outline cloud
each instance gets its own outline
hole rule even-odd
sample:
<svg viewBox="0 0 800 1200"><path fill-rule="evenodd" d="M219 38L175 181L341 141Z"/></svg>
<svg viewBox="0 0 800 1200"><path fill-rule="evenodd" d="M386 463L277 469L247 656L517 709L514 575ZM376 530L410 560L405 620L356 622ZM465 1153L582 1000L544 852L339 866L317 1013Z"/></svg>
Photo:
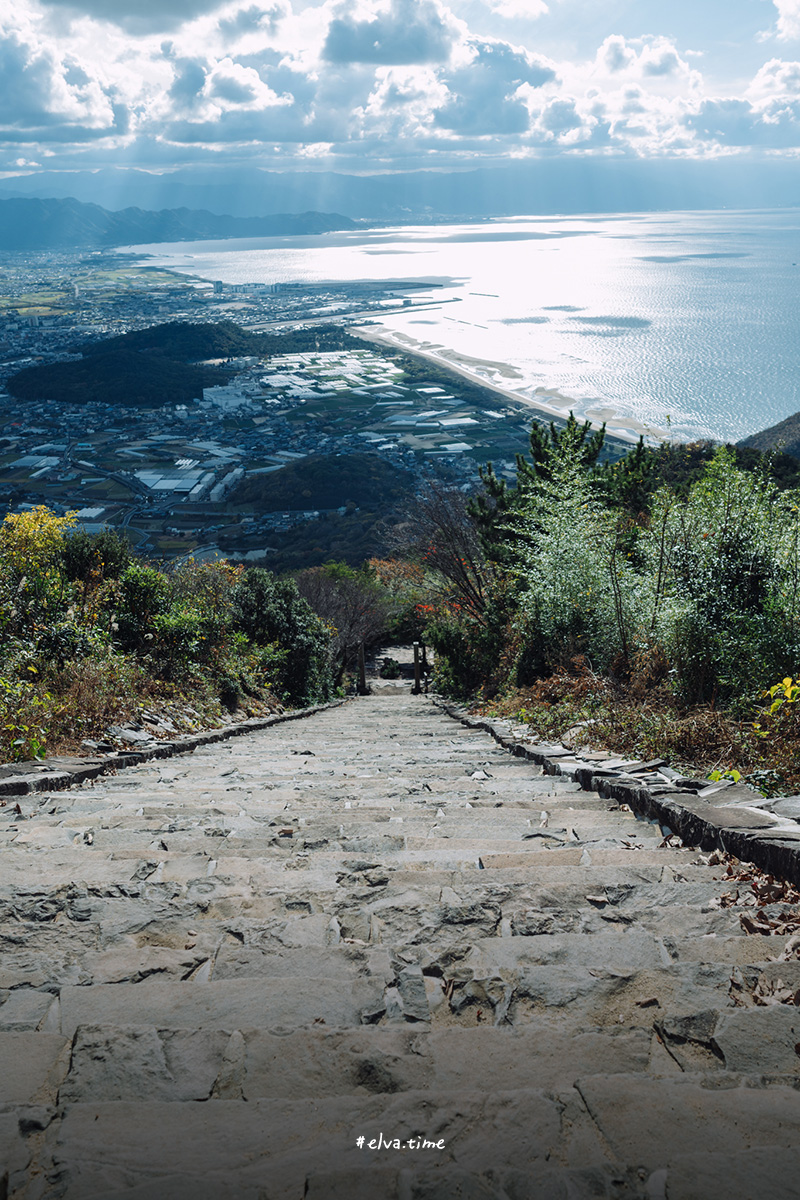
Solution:
<svg viewBox="0 0 800 1200"><path fill-rule="evenodd" d="M281 103L289 103L289 98L282 100L262 79L258 71L227 58L218 63L207 77L205 91L209 98L222 103L223 107L248 107L262 109Z"/></svg>
<svg viewBox="0 0 800 1200"><path fill-rule="evenodd" d="M357 19L346 14L347 5L340 7L341 15L334 17L329 26L322 54L323 58L332 63L347 63L354 62L393 65L446 61L456 34L450 14L434 0L390 0L389 4L365 19Z"/></svg>
<svg viewBox="0 0 800 1200"><path fill-rule="evenodd" d="M443 77L450 93L448 102L435 112L435 125L456 133L477 135L525 133L531 120L526 99L531 88L538 88L556 79L556 71L552 65L504 42L485 39L479 41L474 39L469 43L470 59L464 67Z"/></svg>
<svg viewBox="0 0 800 1200"><path fill-rule="evenodd" d="M531 129L531 136L534 144L551 147L591 149L604 148L612 144L610 121L602 105L595 100L585 102L571 96L562 96L549 99L535 116Z"/></svg>
<svg viewBox="0 0 800 1200"><path fill-rule="evenodd" d="M204 88L207 76L206 64L196 59L183 59L176 62L176 73L172 84L169 90L169 97L178 108L191 108L197 98Z"/></svg>
<svg viewBox="0 0 800 1200"><path fill-rule="evenodd" d="M265 33L270 36L276 34L281 22L286 17L286 7L282 4L277 3L266 9L256 4L240 9L231 15L220 18L218 22L219 30L225 38L234 40L248 35Z"/></svg>
<svg viewBox="0 0 800 1200"><path fill-rule="evenodd" d="M575 22L590 6L587 0L255 0L12 0L0 1L0 145L5 139L6 161L40 162L132 162L159 170L171 162L249 160L285 165L317 157L340 169L410 169L572 153L709 157L738 152L794 152L800 148L800 62L761 54L748 87L740 77L717 81L711 94L692 51L681 40L648 32L654 4L634 6L643 18L582 53L573 48L590 35L589 28L564 36L562 14L568 3ZM775 0L773 36L800 36L800 0ZM515 21L515 44L506 39L507 21ZM707 37L696 46L711 61ZM557 47L557 62L543 54L550 46Z"/></svg>
<svg viewBox="0 0 800 1200"><path fill-rule="evenodd" d="M681 59L674 46L659 39L656 43L645 47L639 57L643 76L668 76L681 74L688 67Z"/></svg>
<svg viewBox="0 0 800 1200"><path fill-rule="evenodd" d="M774 101L763 107L756 106L745 99L705 99L693 113L686 114L685 124L702 139L730 147L782 150L800 148L800 99L790 103L784 100Z"/></svg>
<svg viewBox="0 0 800 1200"><path fill-rule="evenodd" d="M56 46L31 43L15 32L0 38L0 138L18 142L33 141L43 137L57 142L78 141L104 136L113 131L126 133L130 124L128 111L111 89L99 81L88 66L69 54L60 54Z"/></svg>
<svg viewBox="0 0 800 1200"><path fill-rule="evenodd" d="M44 6L66 10L71 15L86 15L118 25L135 34L142 34L178 28L184 23L219 7L220 0L39 0Z"/></svg>
<svg viewBox="0 0 800 1200"><path fill-rule="evenodd" d="M777 31L777 36L784 40L800 39L800 0L772 0L778 12Z"/></svg>
<svg viewBox="0 0 800 1200"><path fill-rule="evenodd" d="M623 76L627 79L648 80L651 86L657 81L662 79L666 86L677 86L684 88L696 85L700 77L681 56L673 42L662 36L627 39L619 35L611 35L600 45L595 58L594 73L597 78L609 77L610 83Z"/></svg>
<svg viewBox="0 0 800 1200"><path fill-rule="evenodd" d="M636 53L629 48L624 38L620 36L609 36L603 43L598 51L597 58L598 64L602 65L608 73L613 74L626 70L636 61Z"/></svg>
<svg viewBox="0 0 800 1200"><path fill-rule="evenodd" d="M782 95L792 97L800 96L800 62L788 62L775 58L765 63L759 70L747 90L749 96L769 96Z"/></svg>
<svg viewBox="0 0 800 1200"><path fill-rule="evenodd" d="M489 0L489 6L492 12L503 18L511 20L533 20L548 12L548 4L543 0Z"/></svg>

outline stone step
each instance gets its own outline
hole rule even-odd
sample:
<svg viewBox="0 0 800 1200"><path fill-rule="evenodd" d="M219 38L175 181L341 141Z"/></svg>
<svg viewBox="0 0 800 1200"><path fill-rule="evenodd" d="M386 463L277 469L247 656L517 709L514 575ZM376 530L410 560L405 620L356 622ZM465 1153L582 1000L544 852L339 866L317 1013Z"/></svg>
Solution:
<svg viewBox="0 0 800 1200"><path fill-rule="evenodd" d="M418 1163L415 1169L397 1170L386 1166L355 1167L348 1170L315 1172L307 1177L304 1194L308 1200L372 1200L379 1195L384 1200L451 1200L455 1195L470 1200L559 1200L627 1197L631 1200L664 1200L664 1196L681 1200L760 1200L767 1180L771 1199L794 1200L800 1160L800 1151L769 1147L734 1154L680 1155L671 1159L670 1167L649 1172L631 1167L551 1168L537 1171L508 1169L499 1163L474 1174L453 1166L428 1170Z"/></svg>
<svg viewBox="0 0 800 1200"><path fill-rule="evenodd" d="M306 1177L315 1173L382 1166L389 1160L396 1171L397 1152L358 1150L355 1139L363 1135L366 1145L381 1134L403 1142L429 1132L438 1149L419 1154L409 1150L402 1160L433 1167L449 1164L456 1156L465 1171L481 1171L492 1162L533 1171L569 1154L577 1139L555 1101L533 1090L495 1094L405 1092L390 1096L341 1097L300 1100L208 1100L205 1104L127 1102L74 1104L67 1107L54 1141L52 1154L62 1200L127 1194L130 1187L150 1188L149 1196L174 1196L166 1182L176 1178L217 1185L219 1195L247 1195L247 1188L267 1185L270 1200L295 1200L304 1194ZM580 1129L592 1160L603 1162L603 1151L588 1121Z"/></svg>
<svg viewBox="0 0 800 1200"><path fill-rule="evenodd" d="M739 919L749 909L719 903L735 886L694 851L663 843L660 827L502 750L486 733L462 728L424 699L389 693L98 779L94 786L21 797L20 809L0 809L0 1161L0 1185L16 1200L199 1200L228 1195L254 1200L394 1198L401 1200L686 1200L722 1200L761 1179L793 1190L797 1160L800 966L789 935L745 935ZM443 1149L369 1149L379 1134L392 1140L430 1134ZM775 918L790 904L764 907Z"/></svg>
<svg viewBox="0 0 800 1200"><path fill-rule="evenodd" d="M61 988L58 1027L65 1036L72 1036L79 1025L147 1023L161 1027L212 1029L297 1027L322 1023L331 1026L359 1026L383 1011L383 983L378 979L363 977L352 979L344 987L341 978L299 977L229 979L209 982L145 980L135 984L116 984L89 986L69 986Z"/></svg>
<svg viewBox="0 0 800 1200"><path fill-rule="evenodd" d="M635 871L650 867L666 867L683 872L691 867L696 854L668 847L661 849L644 849L634 845L621 848L593 848L589 845L546 850L538 857L533 865L537 871L551 866L579 866L583 868L618 866L629 867ZM502 869L528 866L530 851L488 849L479 855L481 866L485 869ZM708 876L705 870L703 877Z"/></svg>
<svg viewBox="0 0 800 1200"><path fill-rule="evenodd" d="M58 1090L69 1068L71 1044L70 1040L58 1034L28 1031L0 1031L0 1107L11 1105L46 1105L55 1103Z"/></svg>
<svg viewBox="0 0 800 1200"><path fill-rule="evenodd" d="M173 1101L218 1098L296 1100L315 1097L355 1096L406 1091L473 1091L482 1089L487 1078L502 1079L504 1089L533 1088L549 1091L571 1088L575 1080L590 1070L597 1073L649 1072L655 1035L646 1029L564 1030L555 1019L543 1017L520 1029L484 1027L427 1031L415 1026L327 1030L322 1027L278 1034L257 1028L230 1032L189 1029L158 1029L153 1026L82 1026L76 1031L67 1074L59 1090L59 1104L143 1100ZM48 1035L16 1035L44 1041Z"/></svg>
<svg viewBox="0 0 800 1200"><path fill-rule="evenodd" d="M291 829L294 843L302 839L339 841L343 838L402 834L407 837L442 837L492 842L530 840L536 843L587 842L608 839L655 844L661 841L661 832L654 827L603 816L552 821L543 827L538 820L497 814L497 819L476 820L473 814L462 813L438 815L434 812L419 816L390 812L378 821L348 812L329 820L271 818L268 822L232 820L219 823L208 823L195 830L178 830L116 826L112 830L92 822L66 830L40 824L10 844L9 850L76 844L85 841L84 834L90 830L92 853L96 854L145 851L165 843L171 853L209 853L235 846L250 846L255 851L268 851L278 838Z"/></svg>
<svg viewBox="0 0 800 1200"><path fill-rule="evenodd" d="M472 1092L409 1091L390 1095L287 1100L209 1100L202 1105L158 1102L77 1103L67 1107L54 1140L53 1153L63 1200L124 1194L133 1186L165 1187L169 1177L216 1183L222 1194L240 1194L268 1178L270 1198L292 1200L304 1193L306 1179L332 1172L358 1172L376 1167L443 1173L438 1196L447 1180L460 1183L489 1175L541 1177L558 1169L606 1172L610 1164L642 1172L640 1182L653 1181L654 1172L675 1170L674 1181L686 1176L685 1160L702 1158L712 1145L718 1158L760 1152L760 1162L777 1151L785 1182L788 1164L797 1162L796 1132L800 1115L800 1094L792 1086L752 1087L731 1076L727 1087L708 1089L704 1075L651 1079L638 1073L587 1076L557 1101L534 1089ZM435 1142L438 1149L416 1151L419 1135ZM392 1142L392 1149L368 1149L379 1137ZM402 1147L412 1138L415 1149L394 1150L395 1138ZM356 1137L364 1137L366 1150L357 1148ZM731 1195L718 1188L705 1196ZM665 1128L676 1133L665 1141Z"/></svg>
<svg viewBox="0 0 800 1200"><path fill-rule="evenodd" d="M571 964L620 970L637 970L650 966L668 966L672 963L722 963L737 965L764 962L781 956L790 935L770 937L756 935L718 936L710 935L698 938L657 937L639 928L627 928L622 931L616 929L587 933L548 933L530 936L473 938L470 961L482 964L480 969L513 970L527 963L546 964Z"/></svg>

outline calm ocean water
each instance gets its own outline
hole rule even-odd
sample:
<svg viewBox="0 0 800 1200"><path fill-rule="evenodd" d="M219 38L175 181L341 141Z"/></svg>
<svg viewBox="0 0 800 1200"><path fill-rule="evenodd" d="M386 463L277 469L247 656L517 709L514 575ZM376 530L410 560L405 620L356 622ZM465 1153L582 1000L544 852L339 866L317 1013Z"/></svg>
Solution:
<svg viewBox="0 0 800 1200"><path fill-rule="evenodd" d="M396 228L316 237L166 244L134 248L151 262L199 277L234 283L380 279L421 280L445 285L430 292L438 300L458 300L432 310L385 316L385 327L417 342L516 368L518 378L503 385L530 398L540 389L560 393L579 414L613 409L615 414L682 437L706 436L736 440L800 411L800 210L735 212L646 214L576 218L519 218L480 224ZM500 380L493 367L474 365L485 378Z"/></svg>

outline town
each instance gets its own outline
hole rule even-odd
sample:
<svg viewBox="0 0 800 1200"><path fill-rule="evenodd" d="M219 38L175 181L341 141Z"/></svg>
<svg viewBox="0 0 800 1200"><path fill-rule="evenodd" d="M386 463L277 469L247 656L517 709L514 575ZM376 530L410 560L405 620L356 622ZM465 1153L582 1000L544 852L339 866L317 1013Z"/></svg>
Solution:
<svg viewBox="0 0 800 1200"><path fill-rule="evenodd" d="M71 511L90 533L106 527L125 529L136 551L157 559L230 557L283 566L282 547L297 541L299 525L324 557L334 534L337 545L362 550L363 537L348 538L346 526L366 507L384 519L386 504L369 493L321 497L314 487L260 489L258 483L293 466L293 483L305 459L336 474L343 456L367 455L411 496L432 475L467 490L474 486L480 465L491 460L499 473L513 474L516 453L525 450L531 415L524 405L422 360L364 341L361 349L351 335L345 348L293 350L298 331L337 327L357 335L388 310L431 304L431 285L390 282L325 285L223 284L149 267L122 253L61 253L4 256L0 261L0 501L12 512L43 503L59 513ZM70 403L47 397L18 399L7 391L8 381L26 367L80 361L82 349L118 335L170 323L232 323L250 333L286 334L286 352L203 360L202 366L224 368L226 382L203 388L189 402L166 394L156 407L136 408L109 399Z"/></svg>

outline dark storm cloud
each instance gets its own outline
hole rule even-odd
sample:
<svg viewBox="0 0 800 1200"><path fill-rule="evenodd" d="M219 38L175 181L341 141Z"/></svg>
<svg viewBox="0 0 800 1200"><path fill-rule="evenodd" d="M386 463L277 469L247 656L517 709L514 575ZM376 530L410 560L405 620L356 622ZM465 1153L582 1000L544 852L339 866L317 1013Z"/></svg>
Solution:
<svg viewBox="0 0 800 1200"><path fill-rule="evenodd" d="M329 27L322 55L328 62L343 63L356 62L386 65L417 64L445 61L449 55L454 35L446 23L437 5L430 0L392 0L389 10L368 21L354 20L345 15L334 18Z"/></svg>

